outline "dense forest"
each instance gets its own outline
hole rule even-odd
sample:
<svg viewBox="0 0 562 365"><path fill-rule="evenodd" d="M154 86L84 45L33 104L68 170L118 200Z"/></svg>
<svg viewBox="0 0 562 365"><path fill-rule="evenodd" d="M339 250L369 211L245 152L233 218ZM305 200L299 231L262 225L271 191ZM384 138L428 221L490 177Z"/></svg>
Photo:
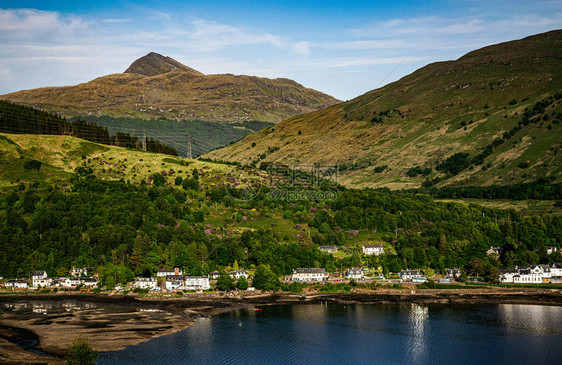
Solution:
<svg viewBox="0 0 562 365"><path fill-rule="evenodd" d="M472 199L500 199L523 200L529 199L548 200L562 200L562 183L553 182L554 178L543 178L534 182L509 185L475 186L457 186L434 188L436 187L405 190L404 192L429 194L436 198L443 199L474 198Z"/></svg>
<svg viewBox="0 0 562 365"><path fill-rule="evenodd" d="M204 274L225 267L253 268L267 264L276 275L290 274L292 269L299 267L323 267L330 271L362 265L366 267L382 267L384 272L396 272L406 268L431 268L441 273L448 267L461 267L469 274L493 278L501 267L561 261L560 253L546 255L546 245L558 246L562 240L562 217L551 215L524 217L515 212L489 209L474 205L435 202L429 195L337 188L337 199L333 201L288 201L267 199L270 187L263 187L255 198L247 201L236 199L243 189L225 191L224 187L207 183L211 179L218 179L204 171L194 169L188 178L175 178L175 186L165 186L162 175L156 174L151 182L136 185L121 181L103 181L93 175L75 176L70 191L36 184L22 185L0 196L0 277L27 277L34 269L44 269L51 275L66 275L71 266L92 266L104 275L130 280L135 275L151 275L159 268L179 266L192 275ZM377 235L388 250L380 257L362 257L355 237L362 234ZM338 245L347 256L340 258L318 251L318 245ZM273 227L282 222L301 230L296 239ZM268 223L257 229L246 229L241 225L249 221L270 222L274 217L277 223ZM485 256L490 246L500 246L504 249L500 259ZM222 223L217 223L216 216L222 217Z"/></svg>
<svg viewBox="0 0 562 365"><path fill-rule="evenodd" d="M120 132L110 135L107 128L98 125L98 124L80 119L76 119L70 122L60 116L29 107L15 104L0 100L0 132L4 133L25 134L58 135L69 135L102 144L138 149L142 149L143 145L141 139L124 132ZM178 154L177 150L153 138L147 138L145 142L147 151L167 154L177 156Z"/></svg>

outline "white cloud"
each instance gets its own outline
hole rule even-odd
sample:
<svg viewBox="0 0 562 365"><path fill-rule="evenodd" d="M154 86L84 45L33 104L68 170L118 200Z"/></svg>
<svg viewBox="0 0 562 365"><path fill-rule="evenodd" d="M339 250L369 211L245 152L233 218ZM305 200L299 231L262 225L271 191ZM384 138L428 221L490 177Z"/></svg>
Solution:
<svg viewBox="0 0 562 365"><path fill-rule="evenodd" d="M311 54L311 42L305 41L301 41L292 44L292 49L295 54L303 56L307 56Z"/></svg>
<svg viewBox="0 0 562 365"><path fill-rule="evenodd" d="M125 23L133 21L131 20L133 19L125 18L106 18L108 19L104 19L103 22L110 23Z"/></svg>
<svg viewBox="0 0 562 365"><path fill-rule="evenodd" d="M0 35L4 38L11 36L18 40L23 38L59 40L68 36L89 28L90 24L79 17L73 16L61 17L58 12L43 11L31 9L12 9L8 10L0 9Z"/></svg>
<svg viewBox="0 0 562 365"><path fill-rule="evenodd" d="M319 47L329 49L354 50L364 50L379 49L400 48L409 47L412 46L403 41L399 40L356 40L352 41L338 42L323 43L318 45Z"/></svg>
<svg viewBox="0 0 562 365"><path fill-rule="evenodd" d="M256 27L221 23L213 20L143 9L142 14L126 14L122 17L94 19L55 12L30 9L0 9L0 94L21 89L84 82L100 76L125 70L133 60L151 51L159 52L206 73L231 73L273 77L287 77L345 100L373 87L392 70L392 75L385 82L413 71L429 62L457 58L468 51L487 45L562 27L562 14L554 12L543 15L507 15L495 18L482 14L482 9L473 9L461 17L440 17L434 16L377 21L360 29L330 29L328 24L319 24L322 36L289 30L282 34L273 33L267 26ZM414 57L407 57L402 64L403 57L415 48Z"/></svg>
<svg viewBox="0 0 562 365"><path fill-rule="evenodd" d="M328 68L348 68L362 66L387 65L396 65L402 63L413 63L427 60L427 57L405 57L388 57L366 58L341 58L307 61L308 67L315 68L319 67Z"/></svg>
<svg viewBox="0 0 562 365"><path fill-rule="evenodd" d="M211 51L226 47L235 46L257 44L268 44L280 48L286 48L288 41L284 38L267 33L259 33L248 31L229 25L199 19L191 23L195 29L195 32L187 31L185 33L189 38L190 46L194 46L206 51Z"/></svg>

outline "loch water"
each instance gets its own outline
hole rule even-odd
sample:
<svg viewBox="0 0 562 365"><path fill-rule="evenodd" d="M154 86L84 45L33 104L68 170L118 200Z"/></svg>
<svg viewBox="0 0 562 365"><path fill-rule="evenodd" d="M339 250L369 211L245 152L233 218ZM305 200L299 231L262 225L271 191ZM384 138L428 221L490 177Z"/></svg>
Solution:
<svg viewBox="0 0 562 365"><path fill-rule="evenodd" d="M124 350L100 354L99 364L359 364L560 364L562 360L562 307L551 306L504 304L497 305L481 304L430 304L426 305L410 304L327 304L323 305L298 305L265 307L260 310L248 309L225 313L211 318L202 318L194 325L180 332L152 339Z"/></svg>

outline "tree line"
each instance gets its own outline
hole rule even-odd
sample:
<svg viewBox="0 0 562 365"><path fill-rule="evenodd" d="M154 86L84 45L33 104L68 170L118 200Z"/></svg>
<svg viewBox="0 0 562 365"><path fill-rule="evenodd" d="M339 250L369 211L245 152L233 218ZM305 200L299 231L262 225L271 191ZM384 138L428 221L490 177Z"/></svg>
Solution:
<svg viewBox="0 0 562 365"><path fill-rule="evenodd" d="M76 119L69 121L57 115L26 106L16 104L0 100L0 133L28 134L55 135L69 135L97 143L135 149L142 149L142 139L124 132L120 132L110 135L107 128L98 125L98 124L80 119ZM178 152L175 148L167 145L153 138L148 138L145 142L147 151L172 155L177 156Z"/></svg>

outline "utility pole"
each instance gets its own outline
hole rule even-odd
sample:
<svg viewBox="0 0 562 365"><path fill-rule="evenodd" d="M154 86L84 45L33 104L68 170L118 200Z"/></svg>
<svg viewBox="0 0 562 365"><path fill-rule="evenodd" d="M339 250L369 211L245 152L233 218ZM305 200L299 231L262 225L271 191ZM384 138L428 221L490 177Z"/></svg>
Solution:
<svg viewBox="0 0 562 365"><path fill-rule="evenodd" d="M187 157L189 159L193 159L192 150L192 146L191 135L189 132L188 136L188 140Z"/></svg>
<svg viewBox="0 0 562 365"><path fill-rule="evenodd" d="M147 151L147 139L146 130L147 129L143 128L143 134L142 145L142 149L143 151Z"/></svg>

